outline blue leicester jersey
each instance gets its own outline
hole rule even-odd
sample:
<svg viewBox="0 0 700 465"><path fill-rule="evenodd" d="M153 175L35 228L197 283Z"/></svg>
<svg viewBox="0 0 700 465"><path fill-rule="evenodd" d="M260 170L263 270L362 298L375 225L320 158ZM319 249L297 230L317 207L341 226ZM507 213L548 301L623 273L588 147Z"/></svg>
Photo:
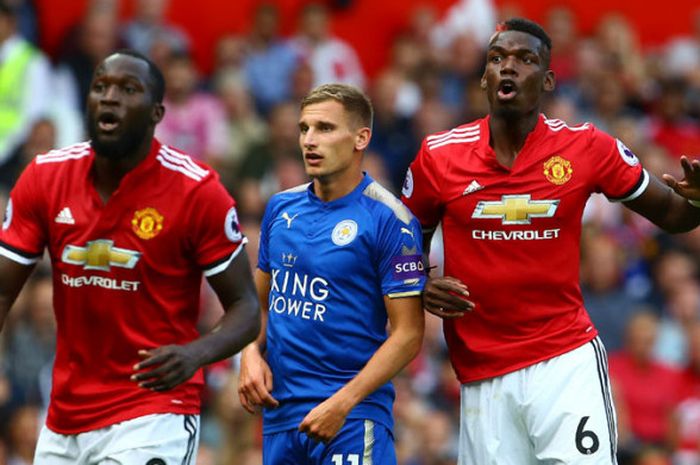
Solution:
<svg viewBox="0 0 700 465"><path fill-rule="evenodd" d="M313 183L276 194L268 203L262 223L258 267L271 275L267 332L267 359L273 374L273 396L281 403L278 408L264 410L264 433L271 433L296 428L310 410L344 386L361 370L387 337L387 314L383 297L396 298L420 295L424 284L420 226L408 209L395 197L366 174L361 183L348 195L330 202L323 202L313 193ZM391 383L387 383L370 395L353 409L347 418L366 418L393 428L392 411L394 392Z"/></svg>

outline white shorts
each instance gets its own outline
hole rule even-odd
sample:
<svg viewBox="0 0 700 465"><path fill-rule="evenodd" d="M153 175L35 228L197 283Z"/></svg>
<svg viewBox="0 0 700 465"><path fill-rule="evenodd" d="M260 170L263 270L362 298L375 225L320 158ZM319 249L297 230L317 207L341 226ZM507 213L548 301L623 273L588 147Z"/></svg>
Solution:
<svg viewBox="0 0 700 465"><path fill-rule="evenodd" d="M36 449L34 465L195 465L198 446L200 420L198 415L164 414L152 414L125 421L103 428L72 435L57 434L44 426L41 431Z"/></svg>
<svg viewBox="0 0 700 465"><path fill-rule="evenodd" d="M615 465L617 440L616 421L609 382L606 352L600 340L596 339L562 355L496 378L462 385L461 392L461 417L458 465L533 465L537 464L600 465Z"/></svg>

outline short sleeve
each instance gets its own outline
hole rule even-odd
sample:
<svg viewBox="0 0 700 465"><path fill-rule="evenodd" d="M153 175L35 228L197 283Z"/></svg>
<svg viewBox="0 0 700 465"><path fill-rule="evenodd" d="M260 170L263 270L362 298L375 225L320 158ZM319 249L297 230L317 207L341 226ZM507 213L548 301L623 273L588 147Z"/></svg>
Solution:
<svg viewBox="0 0 700 465"><path fill-rule="evenodd" d="M43 210L44 201L41 196L42 190L35 187L42 184L37 180L35 163L31 163L19 178L11 192L4 216L2 227L0 231L0 254L12 260L25 265L30 265L38 261L42 254L47 241L47 236Z"/></svg>
<svg viewBox="0 0 700 465"><path fill-rule="evenodd" d="M592 132L591 147L590 153L597 158L595 162L596 171L595 186L596 191L602 193L612 201L629 201L641 195L648 185L649 177L636 156L622 141L594 128Z"/></svg>
<svg viewBox="0 0 700 465"><path fill-rule="evenodd" d="M413 213L424 228L430 229L436 227L441 217L442 207L437 170L433 159L424 141L415 159L411 164L406 174L402 190L402 201Z"/></svg>
<svg viewBox="0 0 700 465"><path fill-rule="evenodd" d="M379 236L377 253L379 258L378 265L381 282L382 294L392 298L420 295L424 286L426 275L422 258L422 234L417 220L409 215L410 221L406 222L395 215L387 215L379 226L378 231Z"/></svg>
<svg viewBox="0 0 700 465"><path fill-rule="evenodd" d="M270 272L269 248L271 227L271 219L275 218L273 211L275 208L274 195L267 204L261 223L259 243L258 256L258 263L257 267L262 271L268 273Z"/></svg>
<svg viewBox="0 0 700 465"><path fill-rule="evenodd" d="M204 275L208 277L223 272L242 249L247 240L242 234L234 201L215 176L212 176L194 191L191 201L192 210L191 219L191 241L196 262L204 270Z"/></svg>

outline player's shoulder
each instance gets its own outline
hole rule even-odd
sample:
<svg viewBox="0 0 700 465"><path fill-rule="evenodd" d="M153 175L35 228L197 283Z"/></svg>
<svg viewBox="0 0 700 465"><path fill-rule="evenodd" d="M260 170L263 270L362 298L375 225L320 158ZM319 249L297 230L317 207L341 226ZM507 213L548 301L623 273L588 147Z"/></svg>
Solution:
<svg viewBox="0 0 700 465"><path fill-rule="evenodd" d="M466 123L451 129L431 134L425 137L424 142L424 146L427 152L434 154L448 154L455 151L463 151L466 147L473 146L479 143L483 135L488 137L483 128L485 119L482 118L471 122Z"/></svg>
<svg viewBox="0 0 700 465"><path fill-rule="evenodd" d="M61 148L53 149L46 153L37 155L32 162L34 166L39 167L43 171L52 171L60 167L75 166L77 161L83 160L87 160L92 154L89 142L81 142Z"/></svg>
<svg viewBox="0 0 700 465"><path fill-rule="evenodd" d="M169 177L174 181L178 181L195 187L205 181L218 180L216 172L203 162L196 160L188 154L168 145L164 144L159 148L155 158L160 165L165 176Z"/></svg>
<svg viewBox="0 0 700 465"><path fill-rule="evenodd" d="M413 216L409 209L389 190L376 181L370 178L368 183L362 191L361 202L368 210L372 217L376 219L387 219L395 218L405 224L409 224L412 220Z"/></svg>
<svg viewBox="0 0 700 465"><path fill-rule="evenodd" d="M556 137L563 136L567 137L576 136L584 138L590 137L594 134L600 132L592 122L585 122L577 124L572 124L568 123L563 120L555 118L548 118L544 115L542 115L542 119L543 125L548 135Z"/></svg>
<svg viewBox="0 0 700 465"><path fill-rule="evenodd" d="M311 183L309 182L278 192L274 194L268 201L266 209L270 210L288 207L293 204L299 204L304 202L307 197L308 190Z"/></svg>

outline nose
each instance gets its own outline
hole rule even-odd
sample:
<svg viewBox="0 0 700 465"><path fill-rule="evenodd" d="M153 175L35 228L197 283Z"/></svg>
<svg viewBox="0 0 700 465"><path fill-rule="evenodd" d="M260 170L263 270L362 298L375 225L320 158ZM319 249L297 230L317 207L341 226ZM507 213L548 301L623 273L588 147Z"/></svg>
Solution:
<svg viewBox="0 0 700 465"><path fill-rule="evenodd" d="M301 135L302 139L302 143L305 148L312 148L316 146L315 138L315 134L312 128L309 128L306 132Z"/></svg>
<svg viewBox="0 0 700 465"><path fill-rule="evenodd" d="M118 86L114 85L108 85L104 91L101 101L106 102L117 102L119 95L119 91Z"/></svg>
<svg viewBox="0 0 700 465"><path fill-rule="evenodd" d="M516 58L512 56L505 56L502 61L500 70L501 74L516 74Z"/></svg>

